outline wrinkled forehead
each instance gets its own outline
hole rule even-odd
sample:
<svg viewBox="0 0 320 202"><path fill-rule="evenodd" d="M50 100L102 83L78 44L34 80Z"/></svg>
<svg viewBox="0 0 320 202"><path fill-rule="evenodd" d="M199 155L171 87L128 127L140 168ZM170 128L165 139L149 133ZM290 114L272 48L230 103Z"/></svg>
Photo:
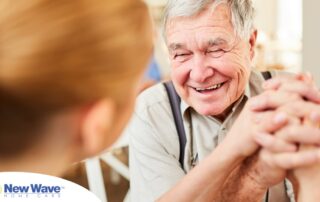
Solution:
<svg viewBox="0 0 320 202"><path fill-rule="evenodd" d="M191 16L173 17L168 19L165 29L166 33L166 37L167 36L177 31L194 29L198 27L228 27L233 29L231 16L231 12L229 7L226 3L222 3L215 6L211 6L206 8L199 13L195 15Z"/></svg>
<svg viewBox="0 0 320 202"><path fill-rule="evenodd" d="M185 45L189 43L190 40L195 40L201 43L209 44L223 44L221 43L232 45L236 39L236 35L233 28L230 11L229 7L225 4L220 4L214 9L209 8L196 15L188 17L176 17L169 20L167 25L166 36L166 41L169 49L176 49L177 46Z"/></svg>

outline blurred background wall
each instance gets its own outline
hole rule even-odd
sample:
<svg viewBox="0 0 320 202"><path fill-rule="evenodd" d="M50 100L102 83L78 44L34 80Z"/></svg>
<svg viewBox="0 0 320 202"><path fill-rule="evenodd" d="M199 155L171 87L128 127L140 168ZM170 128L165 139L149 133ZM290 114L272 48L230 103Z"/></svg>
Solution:
<svg viewBox="0 0 320 202"><path fill-rule="evenodd" d="M303 69L307 70L311 72L315 78L319 88L320 86L320 49L319 51L320 45L320 10L319 12L320 5L319 1L308 0L304 0L303 3L303 48L302 53L303 63Z"/></svg>

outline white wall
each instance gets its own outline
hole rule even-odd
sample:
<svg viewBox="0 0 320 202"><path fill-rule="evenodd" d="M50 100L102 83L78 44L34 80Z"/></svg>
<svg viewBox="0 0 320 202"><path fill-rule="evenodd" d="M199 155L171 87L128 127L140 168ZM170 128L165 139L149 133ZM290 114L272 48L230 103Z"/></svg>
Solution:
<svg viewBox="0 0 320 202"><path fill-rule="evenodd" d="M319 87L320 87L320 21L320 14L319 10L320 6L320 1L308 0L303 0L303 55L302 53L303 59L303 70L311 72L315 78Z"/></svg>
<svg viewBox="0 0 320 202"><path fill-rule="evenodd" d="M255 0L253 1L256 11L255 22L255 26L256 26L258 30L262 30L269 36L273 36L276 34L277 24L277 0Z"/></svg>

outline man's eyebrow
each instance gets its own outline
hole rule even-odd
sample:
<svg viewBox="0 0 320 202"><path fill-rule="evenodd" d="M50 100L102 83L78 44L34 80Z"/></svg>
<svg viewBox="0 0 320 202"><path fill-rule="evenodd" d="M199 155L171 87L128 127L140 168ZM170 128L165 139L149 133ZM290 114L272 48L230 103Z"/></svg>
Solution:
<svg viewBox="0 0 320 202"><path fill-rule="evenodd" d="M169 45L169 51L173 51L178 49L185 48L185 46L183 44L179 43L173 43Z"/></svg>
<svg viewBox="0 0 320 202"><path fill-rule="evenodd" d="M209 47L216 46L224 44L227 44L227 41L225 39L221 38L217 38L213 40L211 38L207 43ZM184 45L180 43L171 43L169 46L169 51L173 51L179 49L185 48L185 45Z"/></svg>
<svg viewBox="0 0 320 202"><path fill-rule="evenodd" d="M216 46L224 44L227 44L227 41L225 39L219 38L215 38L217 39L211 40L208 41L208 45L209 47Z"/></svg>

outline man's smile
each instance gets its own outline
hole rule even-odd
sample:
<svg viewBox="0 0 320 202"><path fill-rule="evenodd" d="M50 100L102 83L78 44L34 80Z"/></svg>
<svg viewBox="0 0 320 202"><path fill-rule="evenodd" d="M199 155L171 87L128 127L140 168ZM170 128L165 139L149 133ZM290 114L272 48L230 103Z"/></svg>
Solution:
<svg viewBox="0 0 320 202"><path fill-rule="evenodd" d="M192 87L194 90L200 93L203 93L215 91L221 88L226 82L223 82L219 83L212 85L208 87L203 87L205 88L201 87Z"/></svg>

